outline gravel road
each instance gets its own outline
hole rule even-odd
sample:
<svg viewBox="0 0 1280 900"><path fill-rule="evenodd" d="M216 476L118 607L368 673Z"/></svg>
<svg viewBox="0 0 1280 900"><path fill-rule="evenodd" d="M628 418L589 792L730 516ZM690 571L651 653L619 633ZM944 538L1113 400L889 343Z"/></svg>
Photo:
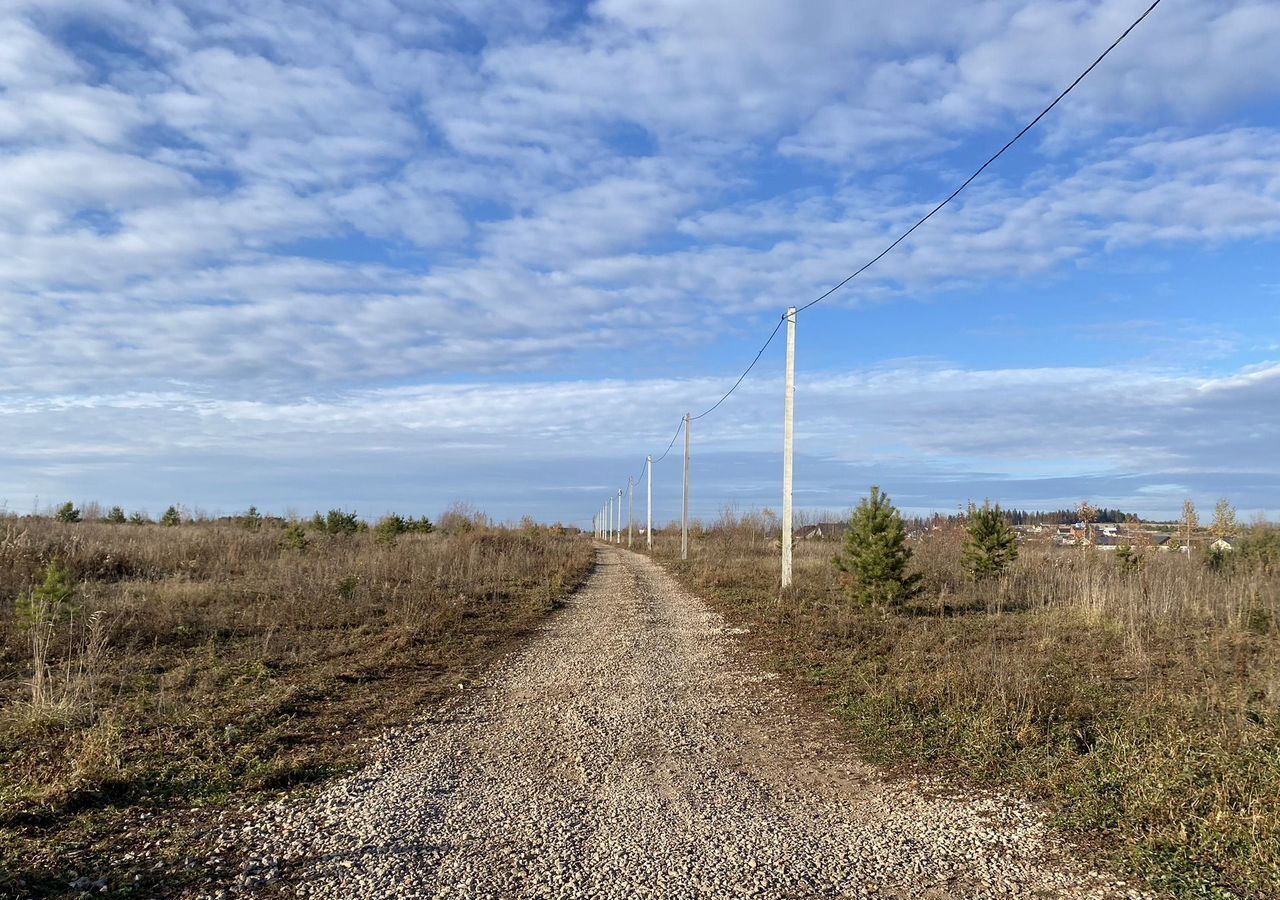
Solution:
<svg viewBox="0 0 1280 900"><path fill-rule="evenodd" d="M521 652L514 654L432 716L379 740L369 766L313 799L272 805L236 836L252 856L236 891L248 896L285 883L285 893L307 898L493 898L874 897L879 898L1146 897L1081 866L1029 806L995 796L960 797L884 779L850 752L737 649L723 620L646 558L602 546L592 578Z"/></svg>

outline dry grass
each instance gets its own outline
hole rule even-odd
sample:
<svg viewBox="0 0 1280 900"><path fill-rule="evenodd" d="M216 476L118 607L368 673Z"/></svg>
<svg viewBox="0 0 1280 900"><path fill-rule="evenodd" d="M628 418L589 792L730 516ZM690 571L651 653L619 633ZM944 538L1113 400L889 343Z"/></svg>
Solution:
<svg viewBox="0 0 1280 900"><path fill-rule="evenodd" d="M1007 784L1050 803L1062 825L1106 850L1126 869L1182 896L1280 898L1280 575L1243 565L1218 573L1174 553L1149 556L1138 573L1127 574L1106 554L1072 548L1027 549L1007 577L980 587L964 582L959 571L959 539L943 537L916 545L916 564L928 588L910 609L888 615L848 603L830 561L838 545L806 542L797 549L795 590L779 597L777 549L742 530L699 535L688 562L678 561L678 537L662 536L654 553L687 583L734 619L749 626L774 665L812 685L836 708L867 756L890 765L936 768L977 782Z"/></svg>
<svg viewBox="0 0 1280 900"><path fill-rule="evenodd" d="M304 552L285 548L279 527L252 532L229 525L142 526L58 523L30 519L0 523L0 790L0 895L24 881L24 893L54 895L65 889L70 871L90 869L152 896L175 890L191 830L173 829L179 819L198 826L201 816L178 810L221 805L322 780L355 764L354 739L409 718L469 680L578 586L593 564L589 540L533 529L518 532L483 528L451 534L402 535L391 546L379 545L372 532L346 536L310 535ZM67 567L77 588L74 602L63 616L15 609L56 559ZM119 853L153 837L166 849L142 868Z"/></svg>

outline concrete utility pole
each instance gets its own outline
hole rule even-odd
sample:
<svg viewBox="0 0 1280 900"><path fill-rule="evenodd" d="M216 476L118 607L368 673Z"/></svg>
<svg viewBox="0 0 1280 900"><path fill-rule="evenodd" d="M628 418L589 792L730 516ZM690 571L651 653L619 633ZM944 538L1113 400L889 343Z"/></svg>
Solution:
<svg viewBox="0 0 1280 900"><path fill-rule="evenodd" d="M690 463L690 433L691 417L687 412L684 421L685 440L684 447L683 500L681 535L681 560L687 560L688 556L689 493Z"/></svg>
<svg viewBox="0 0 1280 900"><path fill-rule="evenodd" d="M623 505L623 490L619 489L617 493L617 512L615 536L615 543L620 544L621 538L621 516Z"/></svg>
<svg viewBox="0 0 1280 900"><path fill-rule="evenodd" d="M793 483L794 409L795 377L795 347L796 307L790 307L787 312L786 372L785 377L784 402L783 493L781 535L782 559L781 584L783 591L791 587L793 570L793 510L792 505Z"/></svg>
<svg viewBox="0 0 1280 900"><path fill-rule="evenodd" d="M628 490L628 520L627 525L628 545L628 549L632 549L633 535L634 503L634 478L629 475Z"/></svg>
<svg viewBox="0 0 1280 900"><path fill-rule="evenodd" d="M646 462L647 506L646 529L647 549L652 552L652 484L653 480L652 469L652 456L648 455Z"/></svg>
<svg viewBox="0 0 1280 900"><path fill-rule="evenodd" d="M613 521L613 500L611 495L607 503L608 512L606 540L607 542L612 540Z"/></svg>

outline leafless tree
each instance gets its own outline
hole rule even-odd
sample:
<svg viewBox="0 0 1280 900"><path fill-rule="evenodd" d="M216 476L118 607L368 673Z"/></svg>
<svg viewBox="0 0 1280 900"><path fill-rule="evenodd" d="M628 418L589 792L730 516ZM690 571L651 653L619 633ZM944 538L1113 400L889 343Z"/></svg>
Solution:
<svg viewBox="0 0 1280 900"><path fill-rule="evenodd" d="M1188 498L1184 501L1182 518L1185 532L1185 538L1184 545L1189 549L1192 545L1192 540L1194 531L1199 525L1199 520L1196 508L1192 500Z"/></svg>

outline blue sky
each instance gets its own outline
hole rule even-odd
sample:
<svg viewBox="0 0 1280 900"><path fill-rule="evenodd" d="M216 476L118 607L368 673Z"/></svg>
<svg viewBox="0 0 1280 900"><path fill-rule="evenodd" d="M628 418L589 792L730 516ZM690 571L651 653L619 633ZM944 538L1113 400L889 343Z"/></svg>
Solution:
<svg viewBox="0 0 1280 900"><path fill-rule="evenodd" d="M459 0L449 3L14 2L0 15L0 502L17 512L69 498L158 510L174 501L212 512L331 508L433 514L457 498L505 519L524 515L586 524L602 499L665 447L683 411L706 408L735 380L787 305L806 303L878 251L1028 120L1147 6L1130 0L977 0L973 3L612 0L583 4ZM1085 499L1159 516L1225 495L1244 511L1280 514L1280 62L1280 3L1168 0L1029 137L883 262L799 320L796 503L811 510L844 509L876 482L914 513L988 497L1012 506L1052 508ZM782 343L777 341L741 390L695 427L693 512L779 505ZM655 471L658 520L677 515L679 460L675 452Z"/></svg>

